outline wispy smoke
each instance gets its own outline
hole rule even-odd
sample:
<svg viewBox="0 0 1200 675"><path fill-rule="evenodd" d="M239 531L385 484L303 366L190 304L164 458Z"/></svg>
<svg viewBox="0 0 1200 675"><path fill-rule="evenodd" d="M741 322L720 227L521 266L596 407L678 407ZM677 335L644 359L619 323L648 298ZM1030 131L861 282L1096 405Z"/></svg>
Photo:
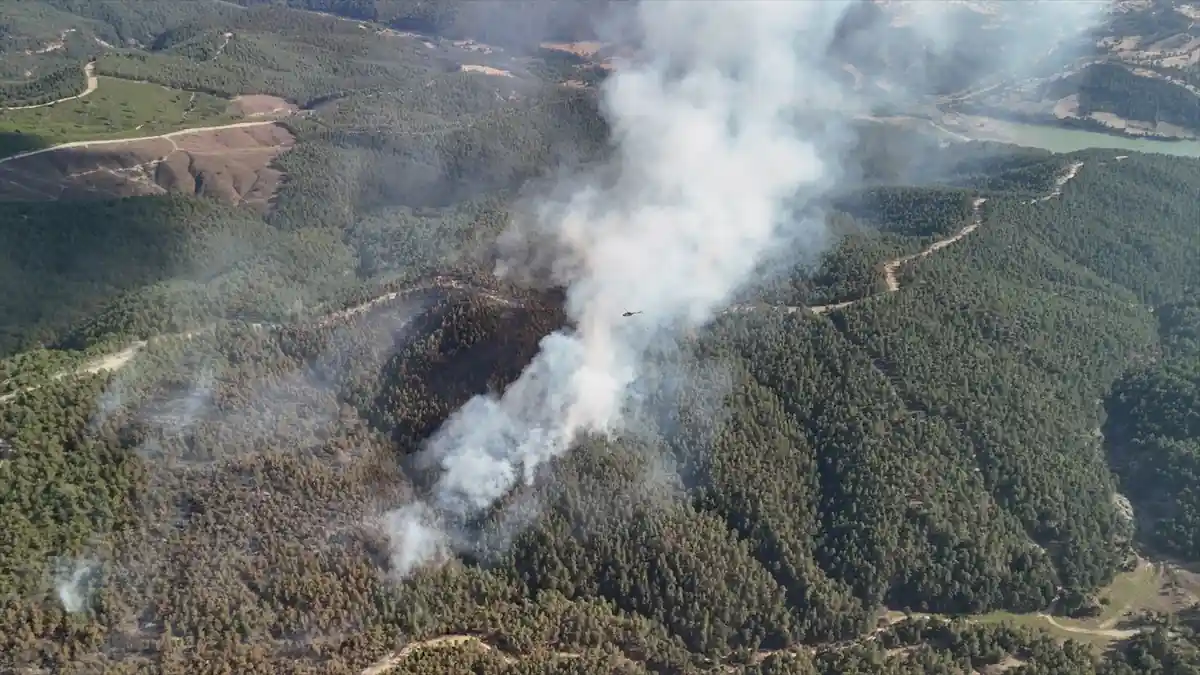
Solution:
<svg viewBox="0 0 1200 675"><path fill-rule="evenodd" d="M543 201L507 235L539 250L552 280L568 289L566 308L573 326L545 337L538 356L502 396L477 396L452 415L430 441L425 453L442 471L427 501L407 505L384 518L393 541L393 570L402 577L449 550L468 547L471 524L517 486L532 481L544 463L566 452L581 435L620 432L636 386L657 347L713 319L781 246L810 253L824 241L823 219L813 204L841 178L840 155L850 140L843 124L849 108L863 104L835 74L842 65L830 61L830 45L852 0L815 2L661 0L638 3L633 11L641 48L633 62L620 64L602 90L616 152L606 180L578 180L564 198ZM498 266L499 275L522 274L532 256Z"/></svg>
<svg viewBox="0 0 1200 675"><path fill-rule="evenodd" d="M56 591L60 601L66 611L73 613L82 611L86 608L91 594L91 590L89 582L96 568L95 562L82 560L60 565L55 576Z"/></svg>

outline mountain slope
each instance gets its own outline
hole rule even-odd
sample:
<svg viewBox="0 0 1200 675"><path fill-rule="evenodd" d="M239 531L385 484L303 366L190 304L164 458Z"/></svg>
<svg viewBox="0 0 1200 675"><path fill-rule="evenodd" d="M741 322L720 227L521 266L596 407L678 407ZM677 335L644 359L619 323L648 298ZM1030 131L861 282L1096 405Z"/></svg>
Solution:
<svg viewBox="0 0 1200 675"><path fill-rule="evenodd" d="M1129 675L1187 672L1198 664L1190 581L1184 569L1138 559L1158 550L1194 556L1193 444L1190 297L1197 285L1200 160L1094 151L1060 155L988 144L950 144L870 121L855 125L856 142L842 158L849 186L820 204L830 244L811 260L778 259L710 323L653 354L622 432L587 436L457 530L456 552L400 581L393 574L407 551L395 549L396 508L429 495L441 467L425 452L431 435L470 397L509 388L552 331L571 330L561 287L499 281L494 260L514 252L496 244L551 169L587 169L612 153L595 89L459 71L445 43L485 59L517 58L357 23L385 10L401 22L441 4L396 2L199 3L187 7L49 0L37 38L56 39L62 17L142 43L106 49L101 66L171 84L228 93L270 85L312 107L287 123L297 143L273 165L288 177L266 214L191 195L0 205L3 340L0 364L0 670L22 672L451 673L865 674L994 672ZM355 16L354 21L281 8L283 4ZM1168 622L1136 613L1163 607L1177 613Z"/></svg>
<svg viewBox="0 0 1200 675"><path fill-rule="evenodd" d="M1184 292L1187 251L1175 251L1188 220L1174 217L1164 175L1186 181L1194 163L1148 157L1118 162L1094 152L1057 199L1032 204L1022 195L989 197L979 231L900 270L901 289L823 316L768 309L726 314L686 348L697 360L684 386L652 386L645 426L632 437L588 440L527 489L514 493L477 527L476 554L397 588L365 573L386 559L386 546L369 517L425 488L420 441L467 396L511 383L541 336L562 323L554 296L522 296L502 287L396 298L334 323L308 322L274 328L221 324L214 332L152 344L133 370L75 385L69 378L19 396L1 410L9 450L3 467L27 495L62 494L76 516L64 522L24 498L5 507L29 534L11 563L83 545L82 533L96 528L112 539L98 568L134 572L101 585L95 600L116 607L160 606L151 626L193 625L222 597L241 597L247 641L283 655L287 641L269 637L298 629L285 611L306 578L323 588L307 638L366 645L351 633L431 631L435 625L495 631L498 625L474 613L484 599L439 600L435 611L415 599L471 581L511 599L565 597L575 603L608 603L645 624L678 669L689 651L719 657L732 651L849 638L866 630L879 605L954 613L1040 609L1053 604L1060 586L1087 591L1107 582L1122 563L1129 530L1114 507L1104 454L1090 432L1101 414L1094 402L1129 359L1153 347L1155 326L1120 267L1103 264L1113 248L1094 249L1112 221L1144 223L1145 240L1120 256L1143 255L1180 286L1158 285L1160 295ZM229 582L151 588L181 555ZM355 630L335 616L365 592L410 608L401 614L356 612ZM1118 191L1145 196L1099 219L1091 204L1116 207L1091 194ZM121 611L98 623L104 645L137 638L120 624ZM48 417L68 390L84 407L59 418ZM7 589L35 590L9 566ZM1065 236L1086 224L1091 237ZM281 564L294 571L264 578ZM918 209L891 216L924 218ZM329 552L310 559L300 548Z"/></svg>

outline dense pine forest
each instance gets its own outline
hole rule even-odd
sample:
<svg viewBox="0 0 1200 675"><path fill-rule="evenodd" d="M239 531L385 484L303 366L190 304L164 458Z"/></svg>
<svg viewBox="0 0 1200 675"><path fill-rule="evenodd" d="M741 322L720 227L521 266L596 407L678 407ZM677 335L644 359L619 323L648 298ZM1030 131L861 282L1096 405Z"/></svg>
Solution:
<svg viewBox="0 0 1200 675"><path fill-rule="evenodd" d="M1114 468L1143 517L1152 545L1161 550L1188 560L1200 559L1200 540L1196 539L1200 523L1200 506L1195 489L1200 453L1200 307L1193 297L1182 301L1165 305L1158 311L1162 353L1155 362L1134 368L1114 384L1108 399L1108 426L1105 436Z"/></svg>
<svg viewBox="0 0 1200 675"><path fill-rule="evenodd" d="M74 95L83 90L87 84L83 71L77 64L69 64L27 81L0 84L0 105L37 105Z"/></svg>
<svg viewBox="0 0 1200 675"><path fill-rule="evenodd" d="M501 94L495 81L391 44L355 22L315 15L309 9L454 36L470 17L436 14L452 3L313 1L214 3L41 1L14 8L2 46L35 44L74 27L115 47L95 50L98 71L212 94L275 93L310 108L286 122L297 144L275 162L288 178L266 214L185 194L0 205L0 519L0 671L36 673L344 673L878 675L962 673L1176 675L1200 671L1200 618L1190 609L1124 617L1115 587L1148 564L1200 564L1200 505L1194 487L1200 454L1200 232L1200 160L1094 150L1064 155L978 142L949 146L883 125L861 124L844 168L862 180L822 203L830 244L816 257L774 270L672 354L682 375L644 383L647 416L625 435L588 437L473 525L473 549L403 581L393 578L384 513L428 491L432 475L418 455L430 434L474 393L503 391L566 318L561 290L499 281L491 272L516 201L552 167L584 167L607 157L609 130L594 88L559 86L560 74ZM1037 630L1039 613L1062 621L1111 610L1123 623L1065 633ZM588 3L515 3L565 32ZM50 84L19 95L53 96Z"/></svg>

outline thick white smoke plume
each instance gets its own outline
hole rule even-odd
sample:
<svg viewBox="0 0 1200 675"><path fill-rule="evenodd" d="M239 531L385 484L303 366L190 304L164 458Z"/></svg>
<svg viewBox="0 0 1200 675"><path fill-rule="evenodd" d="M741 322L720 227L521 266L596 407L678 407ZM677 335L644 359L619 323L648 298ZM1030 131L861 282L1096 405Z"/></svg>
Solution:
<svg viewBox="0 0 1200 675"><path fill-rule="evenodd" d="M403 576L456 540L455 523L486 509L520 482L531 480L540 464L566 451L579 434L614 432L645 352L658 338L708 322L752 276L763 255L793 238L796 229L820 232L819 221L792 219L791 201L807 192L814 194L831 181L831 166L824 155L824 137L808 137L799 131L794 114L836 95L839 89L820 76L817 61L842 9L842 2L782 2L666 0L642 3L636 11L647 49L637 62L623 65L605 84L604 99L617 150L620 177L604 188L590 184L574 192L564 203L546 205L527 226L560 242L555 276L568 287L567 310L576 327L544 338L538 357L501 398L478 396L453 415L432 440L427 451L443 469L430 504L416 503L388 515L396 571ZM631 309L644 314L623 317Z"/></svg>
<svg viewBox="0 0 1200 675"><path fill-rule="evenodd" d="M463 523L485 512L519 483L531 481L541 464L567 451L580 434L617 432L645 359L656 344L711 321L754 276L766 257L780 246L817 248L824 237L820 217L797 217L839 178L839 156L847 140L842 123L851 117L846 87L828 74L841 68L828 62L827 49L851 0L808 2L771 0L658 0L638 3L633 10L642 50L633 62L621 64L604 85L603 100L615 144L615 179L585 182L565 199L543 204L521 228L521 237L554 241L553 279L567 288L567 310L574 327L545 337L535 360L502 397L478 396L454 414L431 440L426 453L442 470L428 502L417 502L386 515L385 524L393 539L393 569L402 576L464 541Z"/></svg>

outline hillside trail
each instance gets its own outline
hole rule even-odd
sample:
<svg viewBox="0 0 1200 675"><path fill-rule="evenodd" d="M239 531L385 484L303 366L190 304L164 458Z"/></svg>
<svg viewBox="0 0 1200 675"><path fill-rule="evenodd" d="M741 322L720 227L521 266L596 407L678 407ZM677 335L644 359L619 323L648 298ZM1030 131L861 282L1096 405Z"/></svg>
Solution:
<svg viewBox="0 0 1200 675"><path fill-rule="evenodd" d="M279 119L260 119L262 120L245 121L209 126L189 128L164 133L120 138L74 141L19 153L0 158L0 165L23 158L67 149L114 145L152 140L169 140L174 145L173 139L187 135L213 131L264 126L278 123ZM393 136L399 137L425 137L473 128L477 122L473 119L466 122L451 124L435 128L400 132ZM547 106L549 103L541 103L539 107Z"/></svg>
<svg viewBox="0 0 1200 675"><path fill-rule="evenodd" d="M224 32L222 35L222 41L209 61L214 61L222 54L223 54L231 39L235 35L231 32Z"/></svg>
<svg viewBox="0 0 1200 675"><path fill-rule="evenodd" d="M276 120L257 120L202 127L198 127L151 135L114 139L109 139L69 142L39 149L27 151L0 158L0 164L36 155L74 148L83 148L110 145L115 145L150 140L168 140L192 134L230 129L255 127L276 124Z"/></svg>
<svg viewBox="0 0 1200 675"><path fill-rule="evenodd" d="M871 294L852 300L822 305L808 306L788 305L776 306L790 312L807 311L819 315L849 307L886 293L893 293L901 290L897 274L899 268L908 263L928 256L961 240L979 228L982 222L981 206L986 202L986 198L979 197L972 202L973 214L970 222L951 236L934 242L924 249L916 253L885 261L880 264L883 272L886 290L882 293ZM751 311L763 307L758 305L741 304L730 307L726 312L742 312Z"/></svg>
<svg viewBox="0 0 1200 675"><path fill-rule="evenodd" d="M1140 633L1141 629L1088 628L1066 625L1061 623L1053 616L1043 613L1039 613L1035 615L1044 620L1056 629L1071 633L1122 640L1131 638Z"/></svg>
<svg viewBox="0 0 1200 675"><path fill-rule="evenodd" d="M979 228L982 222L981 208L987 198L977 197L973 202L973 217L970 223L951 236L934 242L919 252L883 262L886 291L845 302L816 306L783 306L788 313L806 310L818 315L848 307L886 293L898 292L901 288L897 275L899 268L908 263L926 257L963 239ZM438 289L455 290L469 290L473 288L461 280L446 276L438 276L423 284L383 294L354 306L327 314L316 321L318 326L323 327L348 320L379 305L416 292ZM103 371L117 372L133 362L135 356L148 345L147 341L139 340L116 352L94 358L73 371L62 371L51 377L52 381L74 374L97 374ZM1061 196L1067 183L1077 176L1084 163L1077 161L1070 164L1054 182L1050 192L1027 203L1034 204ZM519 308L520 302L489 290L476 288L481 296L500 305ZM207 129L232 128L270 124L274 121L258 121L211 127ZM182 334L153 337L154 342L174 337L189 338L208 327ZM13 399L17 394L36 389L36 385L0 396L0 404ZM725 312L743 312L759 309L752 305L734 305ZM148 138L170 138L206 129L193 129ZM259 329L277 327L277 324L262 323L253 325ZM130 139L119 141L100 141L84 143L102 143L125 142ZM21 156L0 159L0 163ZM49 148L24 155L53 150Z"/></svg>
<svg viewBox="0 0 1200 675"><path fill-rule="evenodd" d="M147 341L139 340L122 350L118 352L102 356L86 364L79 372L83 374L97 374L106 370L116 371L122 368L132 360L141 350L147 346Z"/></svg>
<svg viewBox="0 0 1200 675"><path fill-rule="evenodd" d="M465 634L450 634L408 644L393 654L388 656L363 670L360 675L382 675L399 666L403 661L416 652L430 649L459 647L466 645L471 645L483 651L494 651L494 647L486 641L477 636ZM510 664L516 661L513 657L505 655L501 657L505 663Z"/></svg>
<svg viewBox="0 0 1200 675"><path fill-rule="evenodd" d="M982 223L981 207L986 202L986 198L975 198L972 204L972 219L970 223L953 235L944 239L935 242L925 249L915 254L898 258L885 262L882 266L885 277L885 284L888 292L897 292L900 288L897 272L901 266L913 261L930 255L961 240L979 228Z"/></svg>
<svg viewBox="0 0 1200 675"><path fill-rule="evenodd" d="M106 371L118 371L127 365L141 350L147 346L148 342L143 340L138 340L121 350L91 359L74 371L62 371L53 375L50 380L58 380L69 375L79 374L94 375ZM0 404L15 398L19 393L35 390L39 386L32 386L0 396Z"/></svg>
<svg viewBox="0 0 1200 675"><path fill-rule="evenodd" d="M472 291L481 297L499 305L514 308L523 306L521 302L484 288L473 286L459 279L446 276L435 276L427 282L384 294L348 308L329 313L314 320L317 326L323 328L347 321L377 306L401 297L432 290L455 290ZM138 354L151 344L174 339L189 340L202 333L214 328L217 324L210 324L187 332L159 335L146 340L136 340L120 350L93 357L75 369L59 371L50 377L50 381L55 381L71 375L94 375L105 371L116 372L131 364ZM0 404L10 401L20 394L39 389L43 385L34 385L0 395ZM283 327L284 324L265 322L250 323L254 330L264 330Z"/></svg>
<svg viewBox="0 0 1200 675"><path fill-rule="evenodd" d="M522 657L500 651L499 647L487 639L476 634L462 633L450 633L412 642L400 649L378 660L361 671L361 675L384 675L397 668L408 658L419 652L431 650L457 648L469 646L483 652L497 652L505 664L514 664ZM1128 639L1138 634L1140 629L1087 628L1065 625L1048 615L1039 612L1038 617L1043 618L1052 626L1066 632L1115 639ZM816 655L818 648L810 645L799 645L780 649L760 649L753 654L752 661L757 664L776 654L805 652ZM863 639L873 641L892 626L909 618L905 615L890 616L887 622L871 631ZM583 653L557 650L549 653L556 659L581 658ZM733 673L738 669L731 664L710 661L711 665ZM859 643L862 639L831 645L834 650ZM911 614L912 619L929 619L934 617L928 614ZM1107 621L1104 626L1111 625Z"/></svg>
<svg viewBox="0 0 1200 675"><path fill-rule="evenodd" d="M84 91L79 94L40 104L21 106L0 107L0 111L11 111L35 109L52 106L61 103L86 97L94 92L98 89L99 82L98 78L95 74L95 62L87 62L84 67L84 71L86 78L86 86Z"/></svg>
<svg viewBox="0 0 1200 675"><path fill-rule="evenodd" d="M909 263L919 260L960 241L978 229L982 224L982 213L981 208L988 198L976 197L971 205L973 213L971 222L952 235L934 242L919 252L883 262L881 266L884 276L886 293L893 293L899 291L901 287L898 276L899 269ZM1070 164L1055 180L1050 191L1043 196L1030 200L1027 204L1036 204L1062 196L1065 186L1076 177L1083 164L1080 160ZM788 311L792 312L807 309L815 314L822 314L832 311L846 308L875 297L881 294L872 294L853 300L831 304L805 307L787 306Z"/></svg>

